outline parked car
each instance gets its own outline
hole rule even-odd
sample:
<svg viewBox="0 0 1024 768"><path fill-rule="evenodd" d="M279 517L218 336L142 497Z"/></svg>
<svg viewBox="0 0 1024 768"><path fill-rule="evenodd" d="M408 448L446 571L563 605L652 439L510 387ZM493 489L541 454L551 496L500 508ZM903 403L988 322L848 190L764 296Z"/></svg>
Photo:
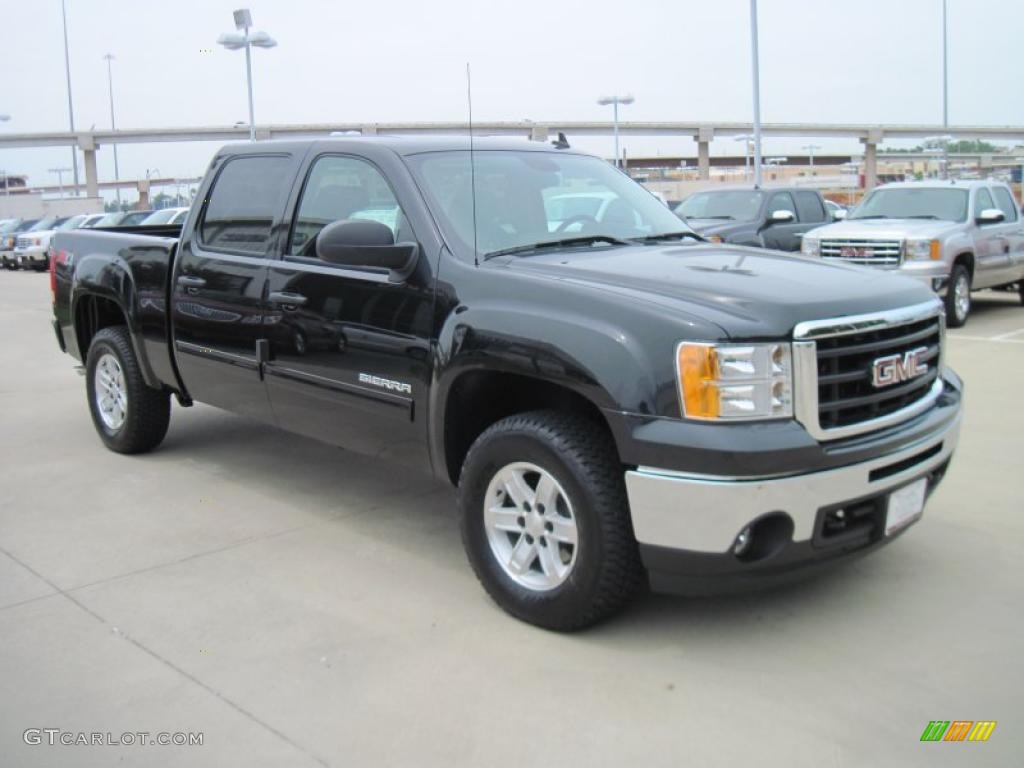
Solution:
<svg viewBox="0 0 1024 768"><path fill-rule="evenodd" d="M158 225L162 225L174 223L173 220L180 215L188 212L188 208L177 207L175 208L164 208L153 212L137 223L141 226Z"/></svg>
<svg viewBox="0 0 1024 768"><path fill-rule="evenodd" d="M511 614L544 627L566 631L595 622L623 605L646 583L658 591L703 592L770 583L859 555L891 541L921 517L926 498L943 477L959 437L961 382L944 361L941 304L926 286L883 273L866 282L859 268L702 241L645 190L596 156L522 140L478 139L471 154L464 139L375 137L308 140L229 145L214 157L180 238L89 230L56 233L52 277L55 335L61 348L85 365L88 408L102 444L121 454L153 450L167 432L172 394L185 407L199 400L368 455L393 469L412 466L457 485L460 526L467 556L487 592ZM584 219L574 234L553 235L544 192L586 185L606 193L629 215Z"/></svg>
<svg viewBox="0 0 1024 768"><path fill-rule="evenodd" d="M878 187L842 222L815 229L803 237L803 254L891 271L914 277L944 298L948 326L957 328L966 322L971 308L971 290L1016 286L1024 304L1024 224L1008 185L989 181L933 181L897 182Z"/></svg>
<svg viewBox="0 0 1024 768"><path fill-rule="evenodd" d="M14 261L13 252L15 247L17 236L21 233L29 230L38 223L39 219L26 219L17 221L17 223L6 225L4 232L0 233L0 266L5 269L14 269Z"/></svg>
<svg viewBox="0 0 1024 768"><path fill-rule="evenodd" d="M20 269L16 252L24 237L30 237L37 233L51 230L66 219L52 216L39 219L27 227L19 227L10 239L11 247L3 252L4 267L10 269Z"/></svg>
<svg viewBox="0 0 1024 768"><path fill-rule="evenodd" d="M801 235L831 220L821 194L815 190L791 188L756 189L750 188L700 191L688 197L675 208L675 213L690 227L713 242L720 242L789 251L799 251Z"/></svg>
<svg viewBox="0 0 1024 768"><path fill-rule="evenodd" d="M45 229L35 228L18 236L14 252L15 269L34 269L38 271L46 271L48 264L48 253L51 240L56 231L67 231L80 228L89 216L82 214L56 220Z"/></svg>
<svg viewBox="0 0 1024 768"><path fill-rule="evenodd" d="M89 214L80 228L91 228L95 226L98 222L107 215L104 213L97 213L93 214Z"/></svg>
<svg viewBox="0 0 1024 768"><path fill-rule="evenodd" d="M98 221L94 224L92 228L104 228L120 226L133 226L137 225L150 214L155 212L151 210L144 210L142 211L123 211L107 213Z"/></svg>

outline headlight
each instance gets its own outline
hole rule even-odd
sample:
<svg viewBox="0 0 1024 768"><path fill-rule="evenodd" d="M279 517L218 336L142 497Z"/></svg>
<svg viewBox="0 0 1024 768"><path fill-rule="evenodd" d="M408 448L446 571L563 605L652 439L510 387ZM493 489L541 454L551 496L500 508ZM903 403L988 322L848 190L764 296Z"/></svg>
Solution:
<svg viewBox="0 0 1024 768"><path fill-rule="evenodd" d="M791 348L788 343L752 344L715 344L682 342L677 346L677 374L683 415L688 418L707 420L752 420L790 418L793 414Z"/></svg>
<svg viewBox="0 0 1024 768"><path fill-rule="evenodd" d="M932 260L937 261L941 259L941 245L939 240L935 239L908 239L906 242L906 258L909 260Z"/></svg>
<svg viewBox="0 0 1024 768"><path fill-rule="evenodd" d="M801 247L801 253L806 256L812 257L816 257L820 256L820 241L818 238L806 236L802 238Z"/></svg>

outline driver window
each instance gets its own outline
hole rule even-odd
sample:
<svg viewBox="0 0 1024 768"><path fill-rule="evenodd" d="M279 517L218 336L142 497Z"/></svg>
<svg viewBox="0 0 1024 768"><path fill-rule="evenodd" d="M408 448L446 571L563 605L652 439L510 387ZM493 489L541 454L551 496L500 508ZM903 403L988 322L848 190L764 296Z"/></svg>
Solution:
<svg viewBox="0 0 1024 768"><path fill-rule="evenodd" d="M996 208L988 191L988 190L982 187L977 190L975 201L975 216L979 216L984 210Z"/></svg>
<svg viewBox="0 0 1024 768"><path fill-rule="evenodd" d="M777 193L773 195L768 204L767 211L768 218L777 211L790 211L796 220L797 214L793 199L789 193Z"/></svg>
<svg viewBox="0 0 1024 768"><path fill-rule="evenodd" d="M326 224L345 219L374 220L390 227L396 243L414 239L409 226L389 185L381 173L370 163L354 157L326 156L318 159L313 166L299 202L288 251L290 255L315 257L314 246L317 234Z"/></svg>

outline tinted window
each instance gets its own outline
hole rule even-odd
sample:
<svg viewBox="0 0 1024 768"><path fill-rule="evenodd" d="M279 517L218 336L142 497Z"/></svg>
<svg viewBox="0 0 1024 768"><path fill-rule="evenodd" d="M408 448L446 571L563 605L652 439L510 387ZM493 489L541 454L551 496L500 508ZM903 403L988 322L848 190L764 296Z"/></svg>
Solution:
<svg viewBox="0 0 1024 768"><path fill-rule="evenodd" d="M826 213L822 205L821 200L816 193L810 192L799 191L794 193L800 222L822 222L826 220Z"/></svg>
<svg viewBox="0 0 1024 768"><path fill-rule="evenodd" d="M287 157L263 157L238 157L227 162L218 175L210 192L199 234L203 245L213 248L256 255L264 255L269 244L273 223L282 211L288 188L288 169L290 161Z"/></svg>
<svg viewBox="0 0 1024 768"><path fill-rule="evenodd" d="M1015 222L1018 217L1017 209L1013 199L1008 190L1003 187L995 187L993 190L998 207L1002 210L1005 216L1005 221L1010 222Z"/></svg>
<svg viewBox="0 0 1024 768"><path fill-rule="evenodd" d="M302 194L288 252L292 254L315 257L313 246L316 236L323 227L335 221L348 219L371 220L385 224L391 229L396 243L413 239L406 220L392 191L381 173L371 164L363 160L349 157L327 156L319 159L315 162Z"/></svg>
<svg viewBox="0 0 1024 768"><path fill-rule="evenodd" d="M777 193L772 196L769 201L766 213L769 218L776 211L791 211L795 217L797 213L791 194L787 193Z"/></svg>

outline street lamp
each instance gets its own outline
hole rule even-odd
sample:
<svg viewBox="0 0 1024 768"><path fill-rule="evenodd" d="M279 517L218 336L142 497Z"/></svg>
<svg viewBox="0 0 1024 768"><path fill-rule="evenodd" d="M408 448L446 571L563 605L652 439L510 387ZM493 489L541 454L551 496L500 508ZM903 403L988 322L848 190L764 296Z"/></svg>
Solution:
<svg viewBox="0 0 1024 768"><path fill-rule="evenodd" d="M809 152L809 166L812 171L813 176L814 158L814 151L823 147L820 145L809 144L801 147Z"/></svg>
<svg viewBox="0 0 1024 768"><path fill-rule="evenodd" d="M216 42L229 50L245 49L248 95L250 135L250 141L255 141L255 133L251 57L251 50L253 46L261 48L271 48L277 45L276 41L265 31L250 32L252 21L251 14L248 9L240 9L233 12L237 32L221 34Z"/></svg>
<svg viewBox="0 0 1024 768"><path fill-rule="evenodd" d="M72 171L72 169L67 167L59 167L57 168L52 168L48 169L48 172L57 174L58 178L59 193L59 197L63 197L63 174Z"/></svg>
<svg viewBox="0 0 1024 768"><path fill-rule="evenodd" d="M70 131L73 135L75 131L73 112L72 94L70 70L66 13L66 5L65 0L62 0L62 10L64 49L66 72L66 78L69 112L69 119ZM74 178L75 190L76 197L78 193L79 177L78 172L76 148L73 144L71 148L72 166Z"/></svg>
<svg viewBox="0 0 1024 768"><path fill-rule="evenodd" d="M112 131L116 131L112 79L112 68L111 64L115 57L110 53L106 53L103 58L107 61L108 77L108 84L111 126ZM119 182L119 174L117 144L112 142L114 163L115 182ZM116 197L117 199L118 211L122 210L121 190L119 186L115 186Z"/></svg>
<svg viewBox="0 0 1024 768"><path fill-rule="evenodd" d="M613 105L613 120L615 163L616 168L621 168L621 163L619 145L619 128L618 113L619 105L628 105L634 103L635 99L632 95L621 96L615 95L600 98L597 102L601 106Z"/></svg>
<svg viewBox="0 0 1024 768"><path fill-rule="evenodd" d="M751 143L754 138L753 134L740 134L733 139L736 141L744 141L744 181L746 181L749 173L750 158L751 152Z"/></svg>
<svg viewBox="0 0 1024 768"><path fill-rule="evenodd" d="M750 15L753 100L754 166L754 188L760 188L762 184L761 157L761 127L760 104L758 33L758 19L757 0L750 0Z"/></svg>
<svg viewBox="0 0 1024 768"><path fill-rule="evenodd" d="M948 144L955 138L951 135L942 135L926 137L923 141L923 145L926 151L930 149L937 152L941 151L942 155L941 160L941 177L947 180L949 176L948 161Z"/></svg>

